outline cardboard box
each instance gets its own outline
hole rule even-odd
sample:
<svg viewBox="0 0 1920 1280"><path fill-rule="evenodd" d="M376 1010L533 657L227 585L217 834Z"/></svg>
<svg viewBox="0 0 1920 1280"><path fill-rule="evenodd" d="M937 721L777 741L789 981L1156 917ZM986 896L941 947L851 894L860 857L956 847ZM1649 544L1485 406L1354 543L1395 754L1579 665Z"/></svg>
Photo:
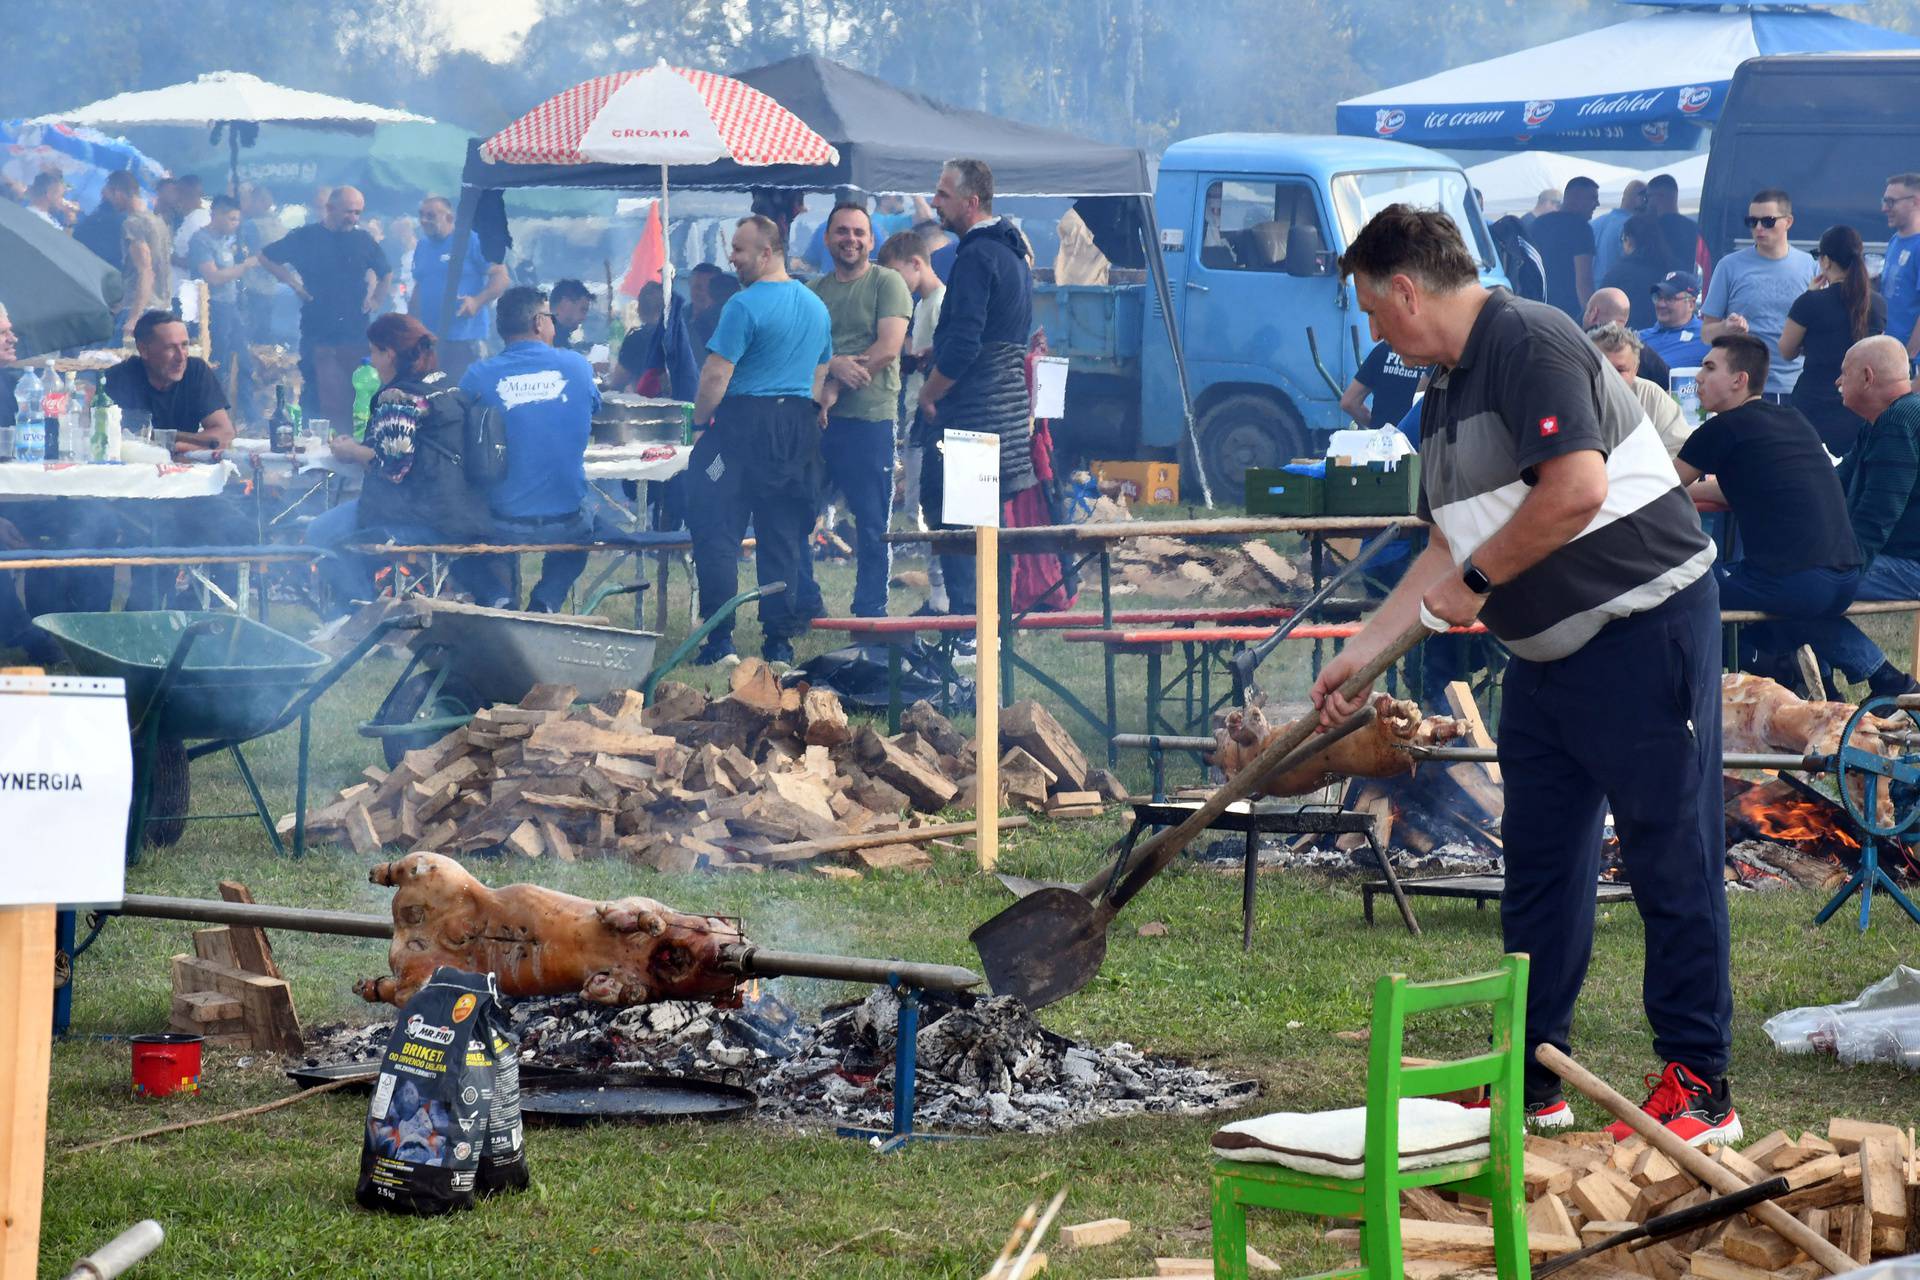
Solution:
<svg viewBox="0 0 1920 1280"><path fill-rule="evenodd" d="M1135 462L1097 461L1092 464L1096 475L1104 484L1118 484L1121 496L1132 506L1177 505L1179 498L1180 470L1178 464L1165 462Z"/></svg>
<svg viewBox="0 0 1920 1280"><path fill-rule="evenodd" d="M1280 469L1251 468L1245 472L1245 507L1248 515L1303 516L1316 516L1325 513L1326 481L1323 477L1297 474Z"/></svg>

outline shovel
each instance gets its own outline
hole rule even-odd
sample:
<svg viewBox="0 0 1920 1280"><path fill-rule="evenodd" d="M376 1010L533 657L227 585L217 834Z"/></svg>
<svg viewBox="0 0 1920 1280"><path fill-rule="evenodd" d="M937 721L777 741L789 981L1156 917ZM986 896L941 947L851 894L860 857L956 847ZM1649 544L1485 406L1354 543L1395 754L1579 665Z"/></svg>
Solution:
<svg viewBox="0 0 1920 1280"><path fill-rule="evenodd" d="M1105 958L1109 925L1123 906L1182 853L1193 839L1234 803L1250 798L1267 778L1312 759L1341 738L1371 723L1375 713L1370 705L1333 729L1316 737L1317 714L1310 713L1289 724L1260 754L1226 782L1190 817L1144 842L1129 859L1080 889L1050 886L1036 889L970 933L993 993L1017 996L1032 1009L1044 1007L1079 991L1097 974ZM1341 695L1353 698L1432 632L1418 621L1341 686Z"/></svg>

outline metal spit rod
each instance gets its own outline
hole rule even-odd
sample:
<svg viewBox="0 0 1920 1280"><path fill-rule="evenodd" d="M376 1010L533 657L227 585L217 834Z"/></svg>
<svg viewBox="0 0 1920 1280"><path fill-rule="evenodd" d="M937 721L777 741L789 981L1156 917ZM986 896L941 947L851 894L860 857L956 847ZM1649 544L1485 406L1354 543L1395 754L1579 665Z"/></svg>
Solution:
<svg viewBox="0 0 1920 1280"><path fill-rule="evenodd" d="M1781 770L1818 773L1830 771L1830 758L1817 755L1800 755L1765 753L1726 753L1722 756L1724 769ZM1480 763L1498 763L1498 755L1496 749L1473 747L1434 747L1397 744L1397 749L1405 751L1416 760L1425 761Z"/></svg>
<svg viewBox="0 0 1920 1280"><path fill-rule="evenodd" d="M736 943L723 949L723 962L730 971L757 977L797 976L888 985L903 984L931 990L963 991L983 983L980 975L964 967L893 960L780 951ZM389 940L394 927L389 917L340 911L127 893L117 913L130 916L279 929Z"/></svg>

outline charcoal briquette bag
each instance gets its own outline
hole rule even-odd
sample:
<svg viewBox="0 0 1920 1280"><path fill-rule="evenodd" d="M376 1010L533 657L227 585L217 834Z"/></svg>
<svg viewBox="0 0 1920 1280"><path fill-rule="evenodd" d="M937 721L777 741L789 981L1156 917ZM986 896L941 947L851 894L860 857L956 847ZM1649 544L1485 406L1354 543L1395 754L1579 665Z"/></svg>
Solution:
<svg viewBox="0 0 1920 1280"><path fill-rule="evenodd" d="M356 1198L367 1209L430 1216L473 1206L478 1172L490 1135L491 1104L496 1084L491 1031L495 993L491 977L442 966L400 1012L381 1064L367 1118Z"/></svg>
<svg viewBox="0 0 1920 1280"><path fill-rule="evenodd" d="M509 1027L509 1020L495 990L492 998L485 1001L483 1034L492 1071L487 1138L477 1169L477 1191L481 1196L525 1189L530 1183L520 1102L519 1046Z"/></svg>

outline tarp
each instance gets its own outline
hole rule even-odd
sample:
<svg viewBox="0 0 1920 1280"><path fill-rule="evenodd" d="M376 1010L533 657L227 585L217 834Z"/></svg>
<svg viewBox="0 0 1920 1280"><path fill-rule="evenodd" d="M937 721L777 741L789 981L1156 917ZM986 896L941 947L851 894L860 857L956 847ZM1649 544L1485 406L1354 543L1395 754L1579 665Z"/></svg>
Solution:
<svg viewBox="0 0 1920 1280"><path fill-rule="evenodd" d="M93 128L14 120L0 120L0 175L27 186L42 169L57 168L65 177L72 197L85 209L96 204L107 174L118 169L132 170L149 192L166 171L159 163L122 138L111 137Z"/></svg>
<svg viewBox="0 0 1920 1280"><path fill-rule="evenodd" d="M1717 120L1735 69L1745 59L1764 54L1920 48L1920 39L1824 12L1751 8L1722 13L1681 6L1343 101L1335 112L1339 134L1383 137L1438 148L1593 150L1693 150L1700 144L1702 126Z"/></svg>
<svg viewBox="0 0 1920 1280"><path fill-rule="evenodd" d="M113 337L112 310L121 301L123 290L121 274L63 232L55 229L23 206L0 199L0 279L0 303L5 306L18 340L20 359L65 349L105 343Z"/></svg>
<svg viewBox="0 0 1920 1280"><path fill-rule="evenodd" d="M1580 175L1593 179L1599 187L1602 208L1611 207L1635 172L1625 167L1547 152L1526 152L1504 156L1465 169L1469 181L1482 197L1484 214L1489 223L1506 214L1524 214L1533 207L1541 191L1550 188L1563 191L1569 180Z"/></svg>
<svg viewBox="0 0 1920 1280"><path fill-rule="evenodd" d="M757 186L823 190L847 184L869 192L931 192L943 160L964 156L984 160L993 170L996 195L1141 195L1151 191L1146 157L1140 149L1095 142L1065 133L946 105L816 55L803 55L738 73L736 78L774 98L834 145L840 156L839 164L814 166L745 166L732 163L674 167L671 180L676 188L743 190ZM477 141L470 144L463 181L480 189L546 186L641 188L658 185L658 167L611 165L492 165L479 158Z"/></svg>

